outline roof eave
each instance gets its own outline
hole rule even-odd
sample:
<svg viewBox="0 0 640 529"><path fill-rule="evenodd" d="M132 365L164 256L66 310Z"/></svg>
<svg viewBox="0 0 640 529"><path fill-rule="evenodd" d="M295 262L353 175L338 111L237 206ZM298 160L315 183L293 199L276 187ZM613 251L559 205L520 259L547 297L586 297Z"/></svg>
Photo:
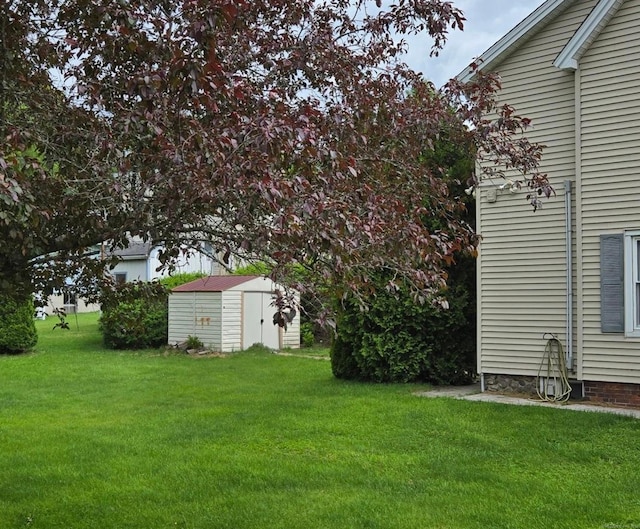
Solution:
<svg viewBox="0 0 640 529"><path fill-rule="evenodd" d="M564 70L577 70L579 61L589 47L621 6L624 0L600 0L584 21L580 27L562 50L552 64L558 68Z"/></svg>
<svg viewBox="0 0 640 529"><path fill-rule="evenodd" d="M523 44L527 40L576 0L548 0L532 13L486 51L474 62L481 71L490 71ZM470 66L454 77L459 81L465 83L471 81L478 71Z"/></svg>

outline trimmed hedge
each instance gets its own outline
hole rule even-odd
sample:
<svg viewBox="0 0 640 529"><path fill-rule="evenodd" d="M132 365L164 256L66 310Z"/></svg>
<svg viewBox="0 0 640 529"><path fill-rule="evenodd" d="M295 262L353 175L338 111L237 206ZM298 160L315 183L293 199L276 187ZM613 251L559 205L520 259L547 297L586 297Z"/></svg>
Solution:
<svg viewBox="0 0 640 529"><path fill-rule="evenodd" d="M34 322L34 306L31 298L17 299L5 294L0 296L0 353L9 354L17 354L25 352L29 350L35 346L37 342L37 334Z"/></svg>
<svg viewBox="0 0 640 529"><path fill-rule="evenodd" d="M100 318L100 328L103 334L103 339L106 346L115 349L137 349L151 347L158 347L166 344L168 339L168 289L163 285L157 282L130 282L116 285L103 291L101 295L102 314Z"/></svg>

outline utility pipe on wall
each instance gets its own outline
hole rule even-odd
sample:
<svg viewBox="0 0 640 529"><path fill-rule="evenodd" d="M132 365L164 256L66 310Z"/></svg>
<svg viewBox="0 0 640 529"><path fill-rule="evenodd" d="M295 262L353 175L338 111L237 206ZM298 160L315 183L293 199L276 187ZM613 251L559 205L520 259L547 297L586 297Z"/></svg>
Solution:
<svg viewBox="0 0 640 529"><path fill-rule="evenodd" d="M566 340L567 344L566 351L566 364L569 372L573 372L573 284L572 277L573 273L572 264L572 221L571 208L572 186L570 180L564 180L565 200L566 255Z"/></svg>

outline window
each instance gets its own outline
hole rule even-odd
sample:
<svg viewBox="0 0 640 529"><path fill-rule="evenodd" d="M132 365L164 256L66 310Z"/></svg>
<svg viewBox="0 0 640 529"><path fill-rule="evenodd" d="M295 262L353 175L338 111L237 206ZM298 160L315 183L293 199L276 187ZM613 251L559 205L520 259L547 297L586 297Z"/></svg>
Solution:
<svg viewBox="0 0 640 529"><path fill-rule="evenodd" d="M625 232L625 246L624 250L625 272L625 300L624 304L625 322L625 334L628 336L635 336L640 337L640 231Z"/></svg>
<svg viewBox="0 0 640 529"><path fill-rule="evenodd" d="M127 273L125 272L116 272L114 275L114 280L117 285L125 283L127 280Z"/></svg>
<svg viewBox="0 0 640 529"><path fill-rule="evenodd" d="M616 234L608 234L600 236L601 321L601 332L606 333L623 333L629 337L640 337L640 230Z"/></svg>
<svg viewBox="0 0 640 529"><path fill-rule="evenodd" d="M63 292L63 307L66 314L72 314L77 312L77 298L75 293L66 289Z"/></svg>
<svg viewBox="0 0 640 529"><path fill-rule="evenodd" d="M65 289L63 292L63 303L66 307L66 305L71 305L76 306L77 302L76 294L70 291Z"/></svg>

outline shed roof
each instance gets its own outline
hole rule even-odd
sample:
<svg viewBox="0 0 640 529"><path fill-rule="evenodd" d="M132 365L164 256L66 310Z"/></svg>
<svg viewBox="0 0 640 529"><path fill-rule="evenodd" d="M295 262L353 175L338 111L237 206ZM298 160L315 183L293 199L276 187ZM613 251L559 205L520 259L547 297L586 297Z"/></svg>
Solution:
<svg viewBox="0 0 640 529"><path fill-rule="evenodd" d="M244 283L258 278L260 276L250 275L224 275L222 276L210 276L202 278L196 280L179 286L172 289L172 292L222 292L233 288Z"/></svg>

